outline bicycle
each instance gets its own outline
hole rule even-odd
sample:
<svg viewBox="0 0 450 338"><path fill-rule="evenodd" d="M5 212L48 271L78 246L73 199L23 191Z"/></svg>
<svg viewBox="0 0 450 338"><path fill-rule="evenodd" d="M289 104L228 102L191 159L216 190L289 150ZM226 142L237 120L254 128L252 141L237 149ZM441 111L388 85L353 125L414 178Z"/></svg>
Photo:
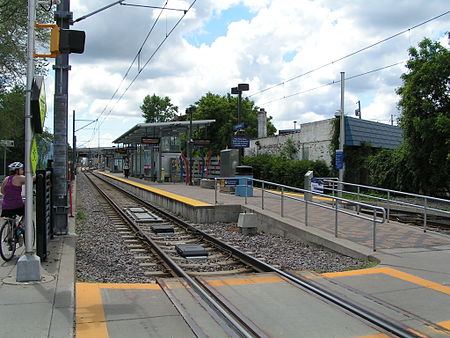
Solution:
<svg viewBox="0 0 450 338"><path fill-rule="evenodd" d="M25 242L25 230L24 226L22 222L23 216L18 217L18 220L15 215L14 217L4 217L5 221L0 230L0 254L4 261L10 261L14 255L17 247L21 247ZM34 246L34 239L33 244Z"/></svg>

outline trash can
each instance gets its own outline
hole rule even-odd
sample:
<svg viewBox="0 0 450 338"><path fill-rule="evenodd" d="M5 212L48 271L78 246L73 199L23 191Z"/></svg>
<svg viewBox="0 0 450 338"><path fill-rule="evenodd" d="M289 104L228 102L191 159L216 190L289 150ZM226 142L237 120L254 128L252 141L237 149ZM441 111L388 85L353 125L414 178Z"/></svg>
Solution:
<svg viewBox="0 0 450 338"><path fill-rule="evenodd" d="M250 166L236 166L235 175L237 179L238 177L238 184L235 189L235 195L239 196L243 196L252 197L253 195L253 181L244 179L245 178L253 178L253 168Z"/></svg>

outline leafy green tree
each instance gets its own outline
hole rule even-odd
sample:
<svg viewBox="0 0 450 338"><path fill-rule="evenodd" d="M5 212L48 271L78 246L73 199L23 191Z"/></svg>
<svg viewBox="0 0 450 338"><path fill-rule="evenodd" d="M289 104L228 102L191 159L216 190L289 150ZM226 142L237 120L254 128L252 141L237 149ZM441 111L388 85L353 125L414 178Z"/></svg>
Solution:
<svg viewBox="0 0 450 338"><path fill-rule="evenodd" d="M280 156L288 160L294 160L295 156L298 151L298 150L291 136L286 141L286 142L282 147L280 151Z"/></svg>
<svg viewBox="0 0 450 338"><path fill-rule="evenodd" d="M167 96L163 98L154 94L151 96L147 95L144 99L143 103L140 107L141 111L143 112L142 117L144 117L146 123L165 122L172 120L176 116L178 111L178 107L173 105L170 101L172 101Z"/></svg>
<svg viewBox="0 0 450 338"><path fill-rule="evenodd" d="M22 84L25 82L27 59L26 60L27 50L27 32L28 0L0 0L0 72L2 75L0 78L0 87L11 87L17 84ZM50 8L38 6L36 15L38 23L49 23L53 22L53 13ZM49 29L36 29L36 46L47 49L49 44ZM43 75L47 72L45 68L48 63L46 59L35 58L36 73Z"/></svg>
<svg viewBox="0 0 450 338"><path fill-rule="evenodd" d="M23 86L17 85L8 90L4 90L0 91L0 140L10 140L14 141L14 147L7 149L7 162L24 161L24 103L25 91ZM4 156L4 148L0 149L2 160Z"/></svg>
<svg viewBox="0 0 450 338"><path fill-rule="evenodd" d="M407 157L405 156L404 149L400 148L401 149L383 149L372 155L367 158L367 165L369 173L369 185L377 186L389 189L410 192L416 191L413 187L411 179L413 175L409 169L407 163Z"/></svg>
<svg viewBox="0 0 450 338"><path fill-rule="evenodd" d="M436 194L450 191L450 182L449 178L450 166L450 51L439 44L429 39L425 39L419 43L419 49L413 48L409 49L410 58L407 63L408 72L402 75L403 85L396 91L401 97L399 104L401 110L400 125L403 130L404 144L407 168L412 172L412 183L415 190L427 194Z"/></svg>
<svg viewBox="0 0 450 338"><path fill-rule="evenodd" d="M193 114L193 120L202 120L213 119L217 121L214 124L206 128L195 133L194 137L203 137L211 139L211 145L209 149L215 154L219 154L221 149L226 149L230 144L231 138L234 133L232 127L237 124L237 98L230 95L222 96L216 94L208 93L195 102L196 110ZM243 131L242 137L257 138L257 125L258 107L254 105L254 102L245 97L242 102L241 122L245 122L247 126ZM268 135L274 135L276 129L270 121L273 118L269 116L267 128Z"/></svg>

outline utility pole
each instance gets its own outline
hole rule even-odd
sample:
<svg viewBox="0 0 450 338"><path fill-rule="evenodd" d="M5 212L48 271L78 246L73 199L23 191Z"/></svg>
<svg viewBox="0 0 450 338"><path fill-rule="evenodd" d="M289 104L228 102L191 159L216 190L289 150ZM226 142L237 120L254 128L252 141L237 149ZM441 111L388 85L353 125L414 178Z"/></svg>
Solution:
<svg viewBox="0 0 450 338"><path fill-rule="evenodd" d="M189 164L189 173L190 171L189 180L189 185L193 186L193 160L192 156L193 150L192 129L193 112L195 111L195 107L190 107L186 109L186 114L190 114L190 119L188 140L188 144Z"/></svg>
<svg viewBox="0 0 450 338"><path fill-rule="evenodd" d="M341 72L341 93L340 116L340 128L339 145L339 149L343 154L344 149L345 139L345 123L344 118L345 120L344 109L344 102L345 80L345 72ZM344 175L345 165L343 160L342 168L339 171L339 181L343 183L344 177ZM342 198L342 190L343 186L342 183L339 183L338 188L339 189L338 196Z"/></svg>
<svg viewBox="0 0 450 338"><path fill-rule="evenodd" d="M36 0L28 0L28 30L27 53L27 74L25 112L25 190L26 194L25 209L25 232L29 234L33 234L32 224L33 214L33 184L31 164L31 152L33 133L31 123L31 93L34 74L34 52L35 32ZM25 236L25 254L19 258L17 265L16 282L41 281L40 257L35 254L33 250L33 236Z"/></svg>
<svg viewBox="0 0 450 338"><path fill-rule="evenodd" d="M75 126L75 110L73 110L73 130L72 149L73 152L72 157L72 167L73 165L72 179L75 179L76 171L76 145Z"/></svg>
<svg viewBox="0 0 450 338"><path fill-rule="evenodd" d="M54 119L54 185L53 190L54 212L54 223L53 225L55 234L68 234L68 213L69 209L67 197L68 197L68 187L67 176L68 170L67 166L68 160L67 148L68 120L68 74L70 69L69 62L69 53L65 53L57 55L54 67L55 71ZM57 7L55 14L55 20L58 26L62 29L68 29L73 16L70 10L70 0L61 0Z"/></svg>

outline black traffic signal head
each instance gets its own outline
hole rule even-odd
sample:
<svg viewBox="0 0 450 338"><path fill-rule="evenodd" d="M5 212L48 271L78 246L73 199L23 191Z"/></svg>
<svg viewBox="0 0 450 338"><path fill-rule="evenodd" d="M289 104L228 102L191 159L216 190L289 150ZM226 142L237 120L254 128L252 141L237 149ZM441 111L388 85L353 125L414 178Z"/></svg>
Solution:
<svg viewBox="0 0 450 338"><path fill-rule="evenodd" d="M84 52L85 38L85 32L81 31L65 29L60 29L59 48L60 53L80 53L80 54Z"/></svg>

